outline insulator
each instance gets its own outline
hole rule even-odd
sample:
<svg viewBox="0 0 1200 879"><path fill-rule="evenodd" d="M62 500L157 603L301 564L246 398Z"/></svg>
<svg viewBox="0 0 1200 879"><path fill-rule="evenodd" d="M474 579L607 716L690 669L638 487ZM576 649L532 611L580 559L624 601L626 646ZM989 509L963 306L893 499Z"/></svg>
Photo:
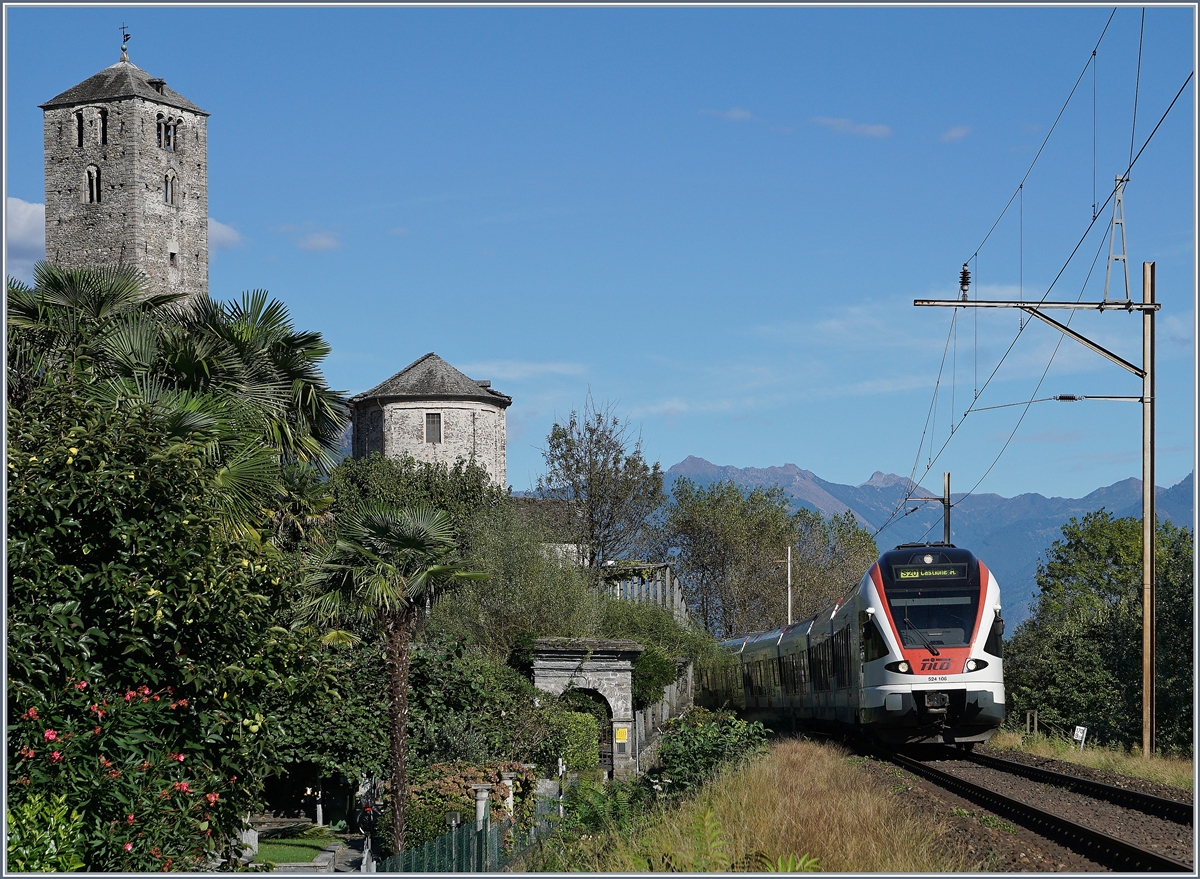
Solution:
<svg viewBox="0 0 1200 879"><path fill-rule="evenodd" d="M1055 401L1072 402L1082 400L1083 398L1077 395L1071 394L1061 394L1054 397Z"/></svg>
<svg viewBox="0 0 1200 879"><path fill-rule="evenodd" d="M970 282L971 278L967 263L964 263L960 275L960 289L962 293L966 294L970 287Z"/></svg>

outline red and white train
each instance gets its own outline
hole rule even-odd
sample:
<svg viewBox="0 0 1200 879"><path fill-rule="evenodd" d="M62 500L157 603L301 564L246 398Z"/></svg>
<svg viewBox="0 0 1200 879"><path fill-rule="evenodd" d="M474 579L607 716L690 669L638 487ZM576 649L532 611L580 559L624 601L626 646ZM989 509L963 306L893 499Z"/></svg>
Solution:
<svg viewBox="0 0 1200 879"><path fill-rule="evenodd" d="M904 544L882 554L847 597L802 623L722 641L722 647L736 656L738 662L700 672L698 702L711 707L730 706L749 717L779 725L837 729L887 744L946 743L969 749L989 739L1004 719L1005 698L1002 653L1003 622L998 584L986 566L969 551L946 544Z"/></svg>

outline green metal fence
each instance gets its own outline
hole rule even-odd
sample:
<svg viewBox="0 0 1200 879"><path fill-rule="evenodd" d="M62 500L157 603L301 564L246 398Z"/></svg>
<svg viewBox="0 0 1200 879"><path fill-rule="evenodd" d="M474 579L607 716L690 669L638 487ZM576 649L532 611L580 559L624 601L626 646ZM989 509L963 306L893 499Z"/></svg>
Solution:
<svg viewBox="0 0 1200 879"><path fill-rule="evenodd" d="M512 820L507 818L494 826L488 822L482 830L477 830L473 823L460 826L422 845L384 859L378 866L376 872L495 872L501 870L522 853L550 828L552 819L557 813L557 803L539 799L537 805L537 818L533 827L524 832L516 830Z"/></svg>

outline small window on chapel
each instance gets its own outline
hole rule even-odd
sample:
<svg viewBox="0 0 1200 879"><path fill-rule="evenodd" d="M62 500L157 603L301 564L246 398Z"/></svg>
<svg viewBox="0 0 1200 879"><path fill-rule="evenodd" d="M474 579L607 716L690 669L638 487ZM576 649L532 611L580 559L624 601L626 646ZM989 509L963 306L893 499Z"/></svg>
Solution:
<svg viewBox="0 0 1200 879"><path fill-rule="evenodd" d="M425 418L425 441L428 443L442 443L442 426L441 413L426 413Z"/></svg>
<svg viewBox="0 0 1200 879"><path fill-rule="evenodd" d="M169 266L177 266L177 254L174 252L169 252Z"/></svg>
<svg viewBox="0 0 1200 879"><path fill-rule="evenodd" d="M108 111L102 108L99 112L99 141L101 145L107 145L108 141Z"/></svg>
<svg viewBox="0 0 1200 879"><path fill-rule="evenodd" d="M100 169L94 165L89 165L86 170L85 179L85 189L83 195L83 199L84 203L93 204L97 204L101 202L101 188Z"/></svg>
<svg viewBox="0 0 1200 879"><path fill-rule="evenodd" d="M84 140L84 122L82 112L77 112L75 115L76 127L76 138L78 147L82 147Z"/></svg>

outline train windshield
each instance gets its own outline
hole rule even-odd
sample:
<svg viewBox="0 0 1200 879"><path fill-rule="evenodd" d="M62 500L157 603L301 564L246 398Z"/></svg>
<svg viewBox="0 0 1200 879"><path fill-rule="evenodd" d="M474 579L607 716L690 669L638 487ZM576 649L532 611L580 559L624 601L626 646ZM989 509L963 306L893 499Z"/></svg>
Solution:
<svg viewBox="0 0 1200 879"><path fill-rule="evenodd" d="M967 552L951 551L920 553L908 558L889 552L885 578L891 582L886 585L885 592L891 615L904 647L914 649L968 646L973 636L980 596L977 566Z"/></svg>

